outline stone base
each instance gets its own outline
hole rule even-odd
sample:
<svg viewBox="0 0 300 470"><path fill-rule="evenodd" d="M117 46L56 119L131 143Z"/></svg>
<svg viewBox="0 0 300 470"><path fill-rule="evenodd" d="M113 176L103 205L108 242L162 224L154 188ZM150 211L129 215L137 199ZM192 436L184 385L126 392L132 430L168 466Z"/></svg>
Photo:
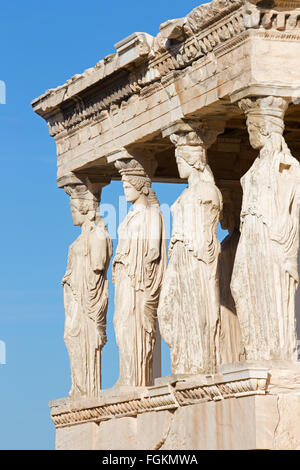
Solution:
<svg viewBox="0 0 300 470"><path fill-rule="evenodd" d="M56 426L56 449L131 450L135 449L152 450L196 450L291 449L300 449L300 364L273 364L268 368L264 365L242 363L224 367L223 372L210 376L201 375L161 380L160 384L148 388L105 391L100 398L74 402L69 399L61 399L50 403L52 418Z"/></svg>

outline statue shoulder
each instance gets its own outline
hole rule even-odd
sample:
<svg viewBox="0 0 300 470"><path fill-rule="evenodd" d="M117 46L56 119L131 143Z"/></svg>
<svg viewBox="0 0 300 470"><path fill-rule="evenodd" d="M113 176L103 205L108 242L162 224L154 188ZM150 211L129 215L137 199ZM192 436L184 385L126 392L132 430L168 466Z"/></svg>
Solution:
<svg viewBox="0 0 300 470"><path fill-rule="evenodd" d="M214 183L210 182L202 182L202 183L196 186L194 196L198 203L202 204L205 203L210 203L214 206L221 208L222 206L222 196L220 191L216 185Z"/></svg>

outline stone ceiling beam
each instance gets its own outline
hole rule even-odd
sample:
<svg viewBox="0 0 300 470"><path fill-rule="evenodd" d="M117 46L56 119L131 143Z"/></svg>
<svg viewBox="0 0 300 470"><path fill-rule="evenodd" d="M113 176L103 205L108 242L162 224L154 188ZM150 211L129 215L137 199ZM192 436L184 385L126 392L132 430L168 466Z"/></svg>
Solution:
<svg viewBox="0 0 300 470"><path fill-rule="evenodd" d="M261 2L241 0L214 0L196 8L185 17L163 23L158 34L155 38L145 33L135 33L116 44L116 53L109 56L81 74L75 75L62 86L48 91L32 103L33 109L47 121L50 133L56 141L58 160L58 183L70 173L81 172L90 167L110 168L110 155L122 148L130 148L135 145L148 147L161 136L161 131L177 120L189 118L203 119L212 114L216 120L243 120L237 103L245 97L270 95L284 97L297 104L300 98L300 1L273 1L264 6Z"/></svg>

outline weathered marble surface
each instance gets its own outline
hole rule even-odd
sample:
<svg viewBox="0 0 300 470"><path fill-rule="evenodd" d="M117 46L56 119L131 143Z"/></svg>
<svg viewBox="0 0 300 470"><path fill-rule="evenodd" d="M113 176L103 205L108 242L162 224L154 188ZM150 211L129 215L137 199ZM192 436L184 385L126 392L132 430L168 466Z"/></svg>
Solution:
<svg viewBox="0 0 300 470"><path fill-rule="evenodd" d="M70 185L65 187L66 192L71 196L70 201L72 216L74 224L81 226L81 234L70 247L66 273L62 281L64 287L65 323L64 339L69 353L71 372L72 387L69 394L73 400L83 397L99 396L101 385L101 351L107 340L106 335L106 317L108 301L108 283L106 275L110 259L112 255L112 244L104 223L98 212L101 191L101 187L95 187L88 180L85 185Z"/></svg>
<svg viewBox="0 0 300 470"><path fill-rule="evenodd" d="M229 119L238 117L235 108L231 103L248 96L271 95L299 98L300 67L299 60L300 23L298 16L299 1L282 2L277 0L270 6L244 0L226 1L215 1L199 6L184 18L167 22L161 25L159 33L155 39L144 33L136 33L117 45L115 54L111 54L86 71L73 77L63 85L48 91L33 102L34 111L46 119L57 144L58 162L58 185L63 186L66 175L94 162L95 166L105 169L109 163L108 154L142 140L152 141L153 135L159 135L162 128L175 120L194 115L205 116L209 113L215 116L225 116ZM95 95L90 93L91 87L95 87ZM159 168L157 176L165 176Z"/></svg>
<svg viewBox="0 0 300 470"><path fill-rule="evenodd" d="M128 202L133 203L133 208L119 227L118 232L119 237L117 250L113 263L113 281L115 285L115 301L114 324L120 359L120 374L117 385L128 385L137 386L152 385L153 379L153 353L156 336L156 313L163 276L166 266L166 244L164 223L157 198L151 187L151 180L139 162L135 159L119 160L116 164L121 173L125 196Z"/></svg>
<svg viewBox="0 0 300 470"><path fill-rule="evenodd" d="M295 316L294 303L298 279L297 256L299 237L299 172L300 142L299 135L300 105L300 0L275 0L269 3L243 0L214 0L196 8L184 18L164 22L155 38L145 33L135 33L116 44L116 52L60 87L50 90L33 102L33 109L46 120L57 145L58 164L57 181L59 187L78 183L87 176L93 181L122 178L126 195L134 204L134 209L121 226L119 245L114 264L116 292L115 326L121 361L120 386L144 386L123 394L116 389L95 399L94 406L88 398L80 404L69 401L51 408L57 429L58 447L78 446L89 448L227 448L299 448L299 437L296 422L299 411L299 369L286 364L286 377L270 360L278 358L294 360L296 356ZM171 349L174 377L153 388L145 388L151 383L156 310L165 267L163 248L157 241L162 238L162 226L158 205L154 203L154 217L147 215L154 199L149 181L188 182L188 187L173 207L174 224L170 250L170 263L166 272L158 311L162 332ZM222 214L222 199L219 192L225 184L238 183L242 176L243 195L240 237L236 221L228 225L229 235L220 248L216 235L216 226ZM121 163L127 154L144 156L144 163L157 160L157 168L145 180L144 165L140 175L146 184L123 178ZM243 359L245 355L264 368L259 372L224 372L225 364ZM93 367L93 361L81 361L71 327L66 339L75 370ZM68 274L65 281L66 305L77 305ZM81 264L82 248L80 239L70 254ZM103 344L104 336L100 334L101 342L87 341L92 351ZM91 390L99 389L96 378L92 378ZM156 234L156 243L149 242L153 228ZM232 204L236 204L237 194L231 189ZM285 134L283 139L283 118L286 105ZM206 376L216 370L219 364L220 375ZM201 371L203 376L183 377ZM83 378L78 376L74 381L80 384ZM94 328L90 317L87 328ZM206 121L205 128L195 125ZM113 433L120 441L111 438Z"/></svg>
<svg viewBox="0 0 300 470"><path fill-rule="evenodd" d="M270 359L297 360L297 347L295 297L298 283L298 265L300 192L300 164L291 154L282 135L284 130L283 117L288 105L286 100L272 96L261 99L245 99L239 104L247 116L247 123L251 145L261 152L247 173L242 177L243 199L241 214L241 235L236 254L232 277L231 287L236 306L246 353L246 358L250 360L266 360Z"/></svg>
<svg viewBox="0 0 300 470"><path fill-rule="evenodd" d="M172 207L172 234L169 247L169 263L163 281L158 310L158 316L161 334L170 347L172 370L173 374L201 373L214 373L218 358L218 346L217 342L220 312L218 274L218 264L220 249L220 244L217 238L217 226L222 208L222 196L214 181L213 175L206 159L206 150L217 137L217 131L212 131L203 122L179 122L171 135L171 139L176 147L175 154L180 177L188 179L188 186Z"/></svg>
<svg viewBox="0 0 300 470"><path fill-rule="evenodd" d="M300 412L300 375L299 364L279 365L274 363L269 369L265 363L250 365L245 364L231 366L231 370L211 376L198 375L159 386L125 391L88 401L73 402L68 399L50 403L52 416L57 429L56 449L84 448L101 450L128 449L164 450L171 449L231 450L262 449L300 449L300 434L296 419Z"/></svg>
<svg viewBox="0 0 300 470"><path fill-rule="evenodd" d="M239 229L240 221L240 210L241 190L240 185L232 182L222 189L223 201L223 213L221 221L221 225L224 230L228 230L228 234L221 244L221 250L219 262L220 310L220 323L219 336L220 358L220 363L225 364L237 362L245 358L245 353L242 339L240 326L233 297L231 292L230 285L235 257L240 235Z"/></svg>

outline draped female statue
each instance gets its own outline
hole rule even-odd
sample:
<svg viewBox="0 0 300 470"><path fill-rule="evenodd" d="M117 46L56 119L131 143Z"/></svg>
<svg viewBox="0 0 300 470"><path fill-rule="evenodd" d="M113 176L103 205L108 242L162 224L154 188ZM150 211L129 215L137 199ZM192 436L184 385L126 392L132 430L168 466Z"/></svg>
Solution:
<svg viewBox="0 0 300 470"><path fill-rule="evenodd" d="M164 339L170 347L171 352L172 372L176 374L184 374L213 372L216 366L217 358L217 337L219 318L218 260L220 251L220 244L217 238L217 226L222 208L222 196L215 184L213 175L209 166L206 162L206 149L197 133L192 132L187 135L171 135L171 141L177 145L175 153L180 177L188 179L188 186L172 207L173 224L169 250L169 262L163 282L158 311L158 316L161 334Z"/></svg>
<svg viewBox="0 0 300 470"><path fill-rule="evenodd" d="M98 396L101 388L101 351L106 342L106 316L108 301L108 282L106 278L106 274L112 253L112 244L103 220L97 212L100 199L101 190L94 188L88 180L86 185L70 185L65 187L65 191L71 196L70 201L73 224L81 226L82 232L69 249L67 270L62 282L64 289L65 321L65 328L64 337L70 360L72 387L69 393L71 398L94 397Z"/></svg>
<svg viewBox="0 0 300 470"><path fill-rule="evenodd" d="M120 359L120 374L117 385L142 386L151 385L153 380L152 365L156 331L156 315L160 290L166 263L166 245L164 230L164 224L157 199L151 187L151 181L144 169L136 160L119 160L115 165L121 173L125 196L128 202L133 203L133 208L119 227L118 231L119 239L113 266L113 281L115 285L115 303L114 324Z"/></svg>
<svg viewBox="0 0 300 470"><path fill-rule="evenodd" d="M247 359L252 360L297 360L295 316L295 296L298 280L297 258L299 242L300 167L298 162L291 154L283 137L284 124L283 119L287 104L286 100L270 96L262 99L243 99L240 104L247 116L247 126L252 147L260 151L259 155L247 173L242 177L243 197L241 216L241 233L234 264L231 287L240 323Z"/></svg>

